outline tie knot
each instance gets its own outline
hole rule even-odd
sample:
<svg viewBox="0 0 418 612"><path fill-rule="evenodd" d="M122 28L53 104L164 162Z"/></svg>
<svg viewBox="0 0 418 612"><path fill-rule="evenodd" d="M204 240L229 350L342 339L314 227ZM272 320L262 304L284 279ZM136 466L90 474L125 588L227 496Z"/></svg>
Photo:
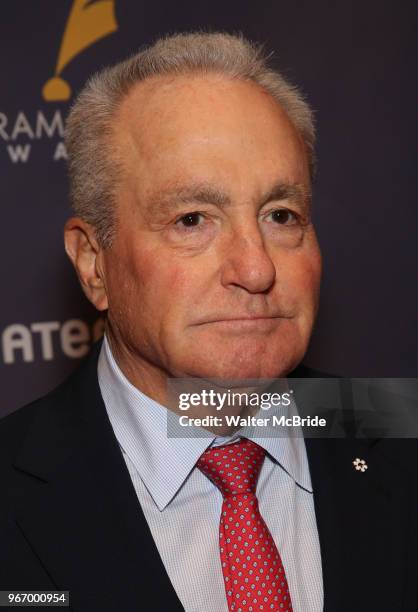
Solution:
<svg viewBox="0 0 418 612"><path fill-rule="evenodd" d="M265 451L255 443L247 439L241 439L237 442L232 444L209 448L202 455L197 463L198 468L218 487L224 498L244 494L255 494L257 481L265 455Z"/></svg>

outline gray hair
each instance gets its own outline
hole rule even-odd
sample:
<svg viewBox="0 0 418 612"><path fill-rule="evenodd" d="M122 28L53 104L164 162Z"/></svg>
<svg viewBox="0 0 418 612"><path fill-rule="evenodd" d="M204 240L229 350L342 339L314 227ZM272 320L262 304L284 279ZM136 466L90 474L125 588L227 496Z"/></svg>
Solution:
<svg viewBox="0 0 418 612"><path fill-rule="evenodd" d="M163 38L126 60L92 75L72 106L66 125L65 140L69 159L70 197L74 212L94 227L99 244L105 248L110 246L115 228L115 196L122 169L112 150L112 120L121 102L138 82L157 75L197 73L218 73L229 78L253 81L266 91L279 103L303 138L306 147L312 175L314 164L314 149L315 133L312 111L298 89L287 81L279 72L268 65L269 58L265 55L262 47L247 40L243 37L224 33L183 33Z"/></svg>

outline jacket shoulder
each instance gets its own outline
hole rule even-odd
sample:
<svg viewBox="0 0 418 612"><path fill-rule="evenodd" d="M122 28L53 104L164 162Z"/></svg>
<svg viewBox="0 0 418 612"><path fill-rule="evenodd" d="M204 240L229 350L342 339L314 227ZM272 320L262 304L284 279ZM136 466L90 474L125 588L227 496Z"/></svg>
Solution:
<svg viewBox="0 0 418 612"><path fill-rule="evenodd" d="M25 438L33 423L40 420L44 423L54 420L60 419L60 411L64 419L64 412L68 411L68 399L75 389L87 379L91 379L97 369L97 363L101 342L94 345L87 356L67 379L54 389L45 395L29 403L0 419L0 460L2 464L8 459L12 458L20 444Z"/></svg>
<svg viewBox="0 0 418 612"><path fill-rule="evenodd" d="M43 415L53 410L59 410L67 393L69 383L71 379L68 379L48 394L29 403L0 419L0 461L3 463L7 458L11 459L25 438L33 423Z"/></svg>

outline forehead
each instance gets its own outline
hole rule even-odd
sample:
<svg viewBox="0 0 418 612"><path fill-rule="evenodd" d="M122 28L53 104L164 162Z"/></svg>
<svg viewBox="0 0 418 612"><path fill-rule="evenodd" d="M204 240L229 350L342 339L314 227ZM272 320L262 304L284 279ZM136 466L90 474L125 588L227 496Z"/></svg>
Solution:
<svg viewBox="0 0 418 612"><path fill-rule="evenodd" d="M281 178L295 182L306 182L308 174L307 157L302 139L282 108L271 96L256 84L248 81L230 79L221 74L152 77L135 86L122 102L115 116L114 127L115 146L129 179L135 181L140 175L143 188L150 180L171 183L188 178L212 182L215 178L221 182L226 175L242 180L251 168L254 176L263 172L266 178L270 173L273 179Z"/></svg>

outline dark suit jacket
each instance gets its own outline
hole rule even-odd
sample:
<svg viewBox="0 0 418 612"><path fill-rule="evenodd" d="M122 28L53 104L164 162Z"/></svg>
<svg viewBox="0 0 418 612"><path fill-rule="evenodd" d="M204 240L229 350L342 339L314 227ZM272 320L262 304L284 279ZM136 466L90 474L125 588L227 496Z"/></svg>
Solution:
<svg viewBox="0 0 418 612"><path fill-rule="evenodd" d="M118 612L145 611L174 612L183 610L162 563L138 501L106 412L97 381L98 344L80 369L56 391L0 421L0 589L70 590L70 609L82 612ZM331 612L389 612L417 610L418 549L417 446L415 440L331 440L307 439L306 443L312 480L323 567L325 610ZM369 467L364 473L354 470L352 462L355 457L365 458ZM308 376L308 370L298 370L297 375Z"/></svg>

